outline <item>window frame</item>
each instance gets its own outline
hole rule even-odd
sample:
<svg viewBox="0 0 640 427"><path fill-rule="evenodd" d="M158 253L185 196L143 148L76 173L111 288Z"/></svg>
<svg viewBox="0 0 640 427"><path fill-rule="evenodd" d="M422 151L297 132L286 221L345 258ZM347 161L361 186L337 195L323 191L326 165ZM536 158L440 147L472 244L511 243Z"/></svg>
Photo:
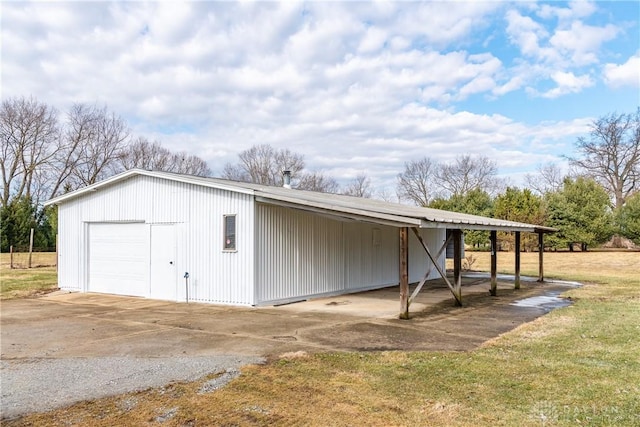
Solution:
<svg viewBox="0 0 640 427"><path fill-rule="evenodd" d="M223 217L223 252L237 252L237 214L224 214ZM232 233L228 233L228 219L230 219L233 218L233 228ZM232 243L232 247L228 246ZM226 243L229 241L231 243Z"/></svg>

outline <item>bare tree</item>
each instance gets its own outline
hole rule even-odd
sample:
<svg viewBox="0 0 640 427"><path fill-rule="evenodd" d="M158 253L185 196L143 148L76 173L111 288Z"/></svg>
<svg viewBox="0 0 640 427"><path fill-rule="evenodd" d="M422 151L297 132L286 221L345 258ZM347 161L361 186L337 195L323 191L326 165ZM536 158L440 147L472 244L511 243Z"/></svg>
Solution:
<svg viewBox="0 0 640 427"><path fill-rule="evenodd" d="M167 149L163 147L158 141L151 142L144 137L139 137L134 141L128 145L126 149L122 151L119 160L123 168L126 170L137 168L148 170L167 170L172 153Z"/></svg>
<svg viewBox="0 0 640 427"><path fill-rule="evenodd" d="M436 169L435 176L436 174L438 184L443 190L451 196L463 196L472 190L479 189L491 194L497 191L500 186L500 182L497 178L497 167L496 162L491 160L487 157L483 156L472 157L471 155L461 155L456 157L453 163L439 165Z"/></svg>
<svg viewBox="0 0 640 427"><path fill-rule="evenodd" d="M108 112L106 107L89 106L83 105L77 110L80 115L79 120L86 122L86 135L79 135L81 144L76 163L71 176L75 188L85 185L90 185L122 170L117 162L121 155L122 150L126 144L129 137L129 130L125 121L113 113Z"/></svg>
<svg viewBox="0 0 640 427"><path fill-rule="evenodd" d="M640 108L633 114L617 114L613 113L599 118L592 123L589 137L582 137L577 140L576 146L582 157L568 157L572 166L577 167L601 183L610 193L615 202L616 209L622 207L626 199L639 189L640 185Z"/></svg>
<svg viewBox="0 0 640 427"><path fill-rule="evenodd" d="M550 162L549 163L538 165L536 174L525 174L525 180L528 188L534 191L540 195L543 195L550 192L555 192L562 189L565 175L562 172L561 168L554 163Z"/></svg>
<svg viewBox="0 0 640 427"><path fill-rule="evenodd" d="M384 201L392 203L397 203L399 202L398 197L398 195L394 192L385 187L381 187L383 188L379 188L373 195L373 198Z"/></svg>
<svg viewBox="0 0 640 427"><path fill-rule="evenodd" d="M347 186L343 191L343 194L348 195L359 197L368 198L372 197L371 181L364 173L356 176Z"/></svg>
<svg viewBox="0 0 640 427"><path fill-rule="evenodd" d="M0 155L0 172L2 176L2 206L6 206L12 196L17 197L24 197L39 199L41 195L40 186L42 182L40 172L49 162L56 152L59 134L56 110L32 98L23 98L11 98L3 101L0 110L0 139L2 143Z"/></svg>
<svg viewBox="0 0 640 427"><path fill-rule="evenodd" d="M239 155L240 162L234 165L230 164L225 165L224 169L222 174L224 178L247 182L251 182L266 185L271 185L280 186L283 182L282 172L286 170L291 171L292 179L297 180L301 178L301 171L305 168L304 157L287 149L281 149L277 150L270 146L271 145L264 145L254 146L249 149L242 152Z"/></svg>
<svg viewBox="0 0 640 427"><path fill-rule="evenodd" d="M129 130L126 123L123 119L108 111L106 107L98 107L94 105L76 104L71 109L67 117L67 121L60 145L48 171L50 185L49 194L51 198L61 192L68 192L108 177L122 170L119 160L123 150L129 139Z"/></svg>
<svg viewBox="0 0 640 427"><path fill-rule="evenodd" d="M190 155L185 152L173 153L169 150L165 148L158 142L149 142L145 137L139 137L132 143L123 150L119 158L121 165L125 169L139 168L149 170L156 170L201 176L211 176L211 171L206 162L198 156Z"/></svg>
<svg viewBox="0 0 640 427"><path fill-rule="evenodd" d="M427 206L433 197L434 181L434 173L435 165L431 159L425 157L421 160L405 162L405 171L398 175L397 190L398 198L408 200L419 206Z"/></svg>
<svg viewBox="0 0 640 427"><path fill-rule="evenodd" d="M339 189L339 186L336 180L320 172L313 172L309 173L303 173L296 186L297 189L327 193L337 193Z"/></svg>
<svg viewBox="0 0 640 427"><path fill-rule="evenodd" d="M81 161L83 149L90 139L94 138L94 132L93 119L92 115L87 113L88 106L80 104L75 104L71 108L67 115L67 119L66 126L61 136L61 143L48 170L46 172L49 176L50 187L49 190L49 196L54 197L63 189L68 192L76 187L70 183L70 178Z"/></svg>
<svg viewBox="0 0 640 427"><path fill-rule="evenodd" d="M211 171L207 164L207 162L197 156L188 154L185 151L172 154L170 164L166 171L207 177L211 175Z"/></svg>

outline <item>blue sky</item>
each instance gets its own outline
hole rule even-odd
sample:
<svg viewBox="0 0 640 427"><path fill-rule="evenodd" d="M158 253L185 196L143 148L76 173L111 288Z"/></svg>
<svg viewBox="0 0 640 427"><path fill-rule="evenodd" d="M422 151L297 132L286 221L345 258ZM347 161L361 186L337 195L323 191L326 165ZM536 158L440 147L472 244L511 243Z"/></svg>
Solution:
<svg viewBox="0 0 640 427"><path fill-rule="evenodd" d="M17 96L33 96L65 112L75 101L106 105L129 122L134 135L143 135L174 150L186 150L206 159L215 173L252 145L265 143L303 153L309 170L320 170L344 182L365 172L376 188L394 191L396 175L403 170L405 162L426 156L443 163L463 154L483 154L497 161L501 175L515 185L542 163L554 162L564 168L563 155L572 155L576 138L587 134L590 121L611 112L633 112L640 104L640 1L575 2L450 2L143 2L1 2L2 72L2 99Z"/></svg>

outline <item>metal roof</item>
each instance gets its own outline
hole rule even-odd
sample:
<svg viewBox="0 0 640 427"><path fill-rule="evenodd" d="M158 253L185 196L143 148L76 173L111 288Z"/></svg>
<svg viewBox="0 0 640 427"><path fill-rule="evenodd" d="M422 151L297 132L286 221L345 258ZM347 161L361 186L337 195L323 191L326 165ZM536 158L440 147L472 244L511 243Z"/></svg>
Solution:
<svg viewBox="0 0 640 427"><path fill-rule="evenodd" d="M256 202L288 207L317 213L346 220L362 221L399 227L439 228L536 232L555 232L553 228L442 210L406 205L358 197L293 189L226 180L217 178L208 178L167 172L132 169L92 185L54 198L45 203L47 205L60 204L89 192L97 191L101 188L112 185L137 175L146 176L254 195Z"/></svg>

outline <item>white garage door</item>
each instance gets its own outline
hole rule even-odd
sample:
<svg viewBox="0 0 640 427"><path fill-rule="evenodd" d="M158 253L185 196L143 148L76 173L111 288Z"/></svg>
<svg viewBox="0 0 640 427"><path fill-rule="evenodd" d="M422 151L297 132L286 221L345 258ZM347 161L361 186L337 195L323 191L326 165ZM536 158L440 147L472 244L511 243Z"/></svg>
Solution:
<svg viewBox="0 0 640 427"><path fill-rule="evenodd" d="M140 223L94 223L89 225L89 258L88 275L89 279L88 290L92 292L96 292L135 296L149 296L149 229L147 225Z"/></svg>

